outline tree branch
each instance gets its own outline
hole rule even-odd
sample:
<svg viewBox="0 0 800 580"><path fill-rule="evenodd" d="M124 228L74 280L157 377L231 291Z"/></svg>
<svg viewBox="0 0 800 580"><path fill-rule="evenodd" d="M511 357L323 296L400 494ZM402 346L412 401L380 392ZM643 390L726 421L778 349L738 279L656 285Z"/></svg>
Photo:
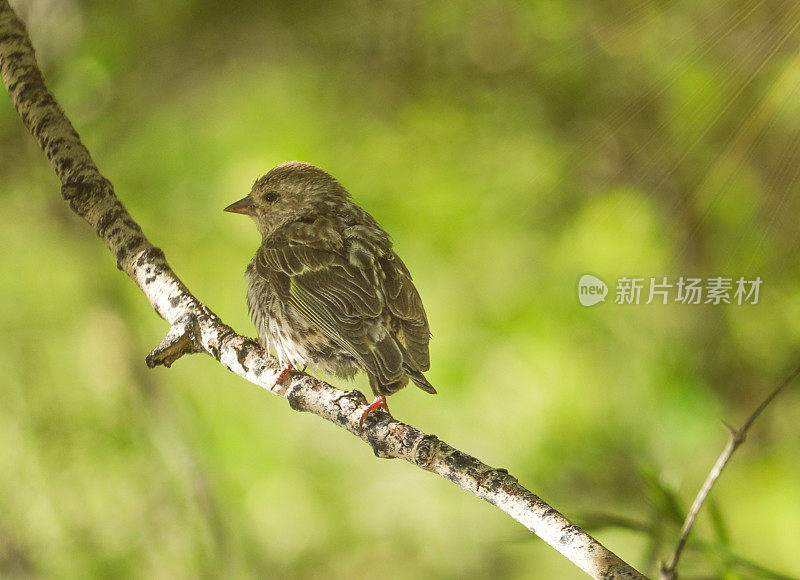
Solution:
<svg viewBox="0 0 800 580"><path fill-rule="evenodd" d="M116 258L118 267L138 285L158 314L171 325L168 334L146 358L148 366L169 366L184 354L204 352L241 377L286 399L294 410L311 412L340 426L368 443L377 457L401 459L446 478L504 511L555 548L593 578L639 579L644 577L538 497L520 485L506 470L493 468L429 435L380 413L369 417L365 430L359 427L359 419L368 401L357 391L343 391L303 373L293 373L280 385L274 385L280 369L276 360L266 355L256 342L236 333L198 300L184 285L169 266L162 251L153 246L116 196L111 183L103 177L77 133L45 85L25 28L5 0L0 0L0 71L12 101L24 124L35 138L63 184L62 195L74 211L91 225Z"/></svg>
<svg viewBox="0 0 800 580"><path fill-rule="evenodd" d="M661 562L659 580L674 580L678 579L677 566L697 516L716 481L738 447L745 442L747 433L754 422L766 408L800 373L800 367L797 367L774 389L767 396L752 413L741 428L736 429L725 423L729 436L726 445L713 466L700 489L684 521L676 548L669 562Z"/></svg>

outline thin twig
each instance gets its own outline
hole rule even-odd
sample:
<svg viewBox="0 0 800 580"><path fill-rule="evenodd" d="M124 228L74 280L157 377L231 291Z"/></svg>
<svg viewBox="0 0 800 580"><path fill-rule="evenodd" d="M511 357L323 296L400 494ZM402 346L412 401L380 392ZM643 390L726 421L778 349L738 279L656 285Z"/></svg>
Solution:
<svg viewBox="0 0 800 580"><path fill-rule="evenodd" d="M748 431L755 421L766 408L800 373L800 366L792 371L758 406L738 430L725 423L729 436L725 447L713 466L698 493L687 515L681 530L681 534L675 550L669 563L662 562L660 568L660 580L674 580L678 578L677 567L688 538L698 514L716 481L719 477L735 451L745 440Z"/></svg>
<svg viewBox="0 0 800 580"><path fill-rule="evenodd" d="M367 400L357 391L343 391L303 373L294 373L280 385L274 385L281 368L252 340L235 333L189 291L169 266L162 251L153 246L116 196L110 182L103 177L71 124L45 85L26 30L5 0L0 0L0 71L13 103L24 123L36 139L63 184L62 193L72 209L92 226L115 257L119 268L136 282L158 314L170 324L170 331L146 359L148 366L170 365L185 354L200 352L208 354L229 370L287 400L294 410L311 412L340 426L368 443L378 457L400 458L451 481L504 511L559 551L578 567L594 578L643 579L642 575L534 494L523 487L505 469L495 469L432 436L380 413L369 419L364 430L358 424Z"/></svg>

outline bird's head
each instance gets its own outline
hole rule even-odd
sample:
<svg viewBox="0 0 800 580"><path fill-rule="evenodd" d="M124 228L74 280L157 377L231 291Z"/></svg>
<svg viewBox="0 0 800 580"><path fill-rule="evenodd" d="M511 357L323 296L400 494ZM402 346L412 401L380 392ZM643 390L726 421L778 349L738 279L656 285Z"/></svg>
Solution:
<svg viewBox="0 0 800 580"><path fill-rule="evenodd" d="M256 181L250 193L244 198L226 207L225 211L252 216L263 237L266 238L283 225L296 221L313 219L320 214L327 214L334 210L348 198L348 193L335 178L319 168L303 162L293 161L280 164Z"/></svg>

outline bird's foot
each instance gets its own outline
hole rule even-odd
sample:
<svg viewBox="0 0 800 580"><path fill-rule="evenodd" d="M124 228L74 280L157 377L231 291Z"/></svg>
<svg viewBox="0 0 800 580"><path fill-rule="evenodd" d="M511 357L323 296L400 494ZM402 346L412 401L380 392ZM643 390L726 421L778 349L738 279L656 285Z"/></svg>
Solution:
<svg viewBox="0 0 800 580"><path fill-rule="evenodd" d="M376 412L377 410L382 409L388 414L390 414L385 396L376 396L373 401L362 414L359 423L359 425L362 429L365 418L372 413Z"/></svg>
<svg viewBox="0 0 800 580"><path fill-rule="evenodd" d="M288 363L286 367L282 369L275 382L272 388L273 389L280 385L286 378L291 371L295 370L291 363Z"/></svg>

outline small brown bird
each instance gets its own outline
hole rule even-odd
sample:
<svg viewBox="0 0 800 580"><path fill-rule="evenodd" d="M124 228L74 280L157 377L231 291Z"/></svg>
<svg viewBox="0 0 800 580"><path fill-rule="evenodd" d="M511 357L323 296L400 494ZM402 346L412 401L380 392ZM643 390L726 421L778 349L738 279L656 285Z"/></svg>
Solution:
<svg viewBox="0 0 800 580"><path fill-rule="evenodd" d="M247 300L250 314L265 349L272 348L284 369L276 383L280 383L291 370L309 365L337 376L350 379L359 368L367 373L375 398L361 416L360 425L370 413L382 408L389 412L385 397L404 387L410 378L418 387L433 395L437 392L421 372L429 370L429 327L423 305L406 266L393 250L389 236L366 211L351 201L346 189L329 174L309 164L294 161L281 164L256 181L249 195L227 207L225 211L250 215L262 235L262 243L245 271L248 282Z"/></svg>

